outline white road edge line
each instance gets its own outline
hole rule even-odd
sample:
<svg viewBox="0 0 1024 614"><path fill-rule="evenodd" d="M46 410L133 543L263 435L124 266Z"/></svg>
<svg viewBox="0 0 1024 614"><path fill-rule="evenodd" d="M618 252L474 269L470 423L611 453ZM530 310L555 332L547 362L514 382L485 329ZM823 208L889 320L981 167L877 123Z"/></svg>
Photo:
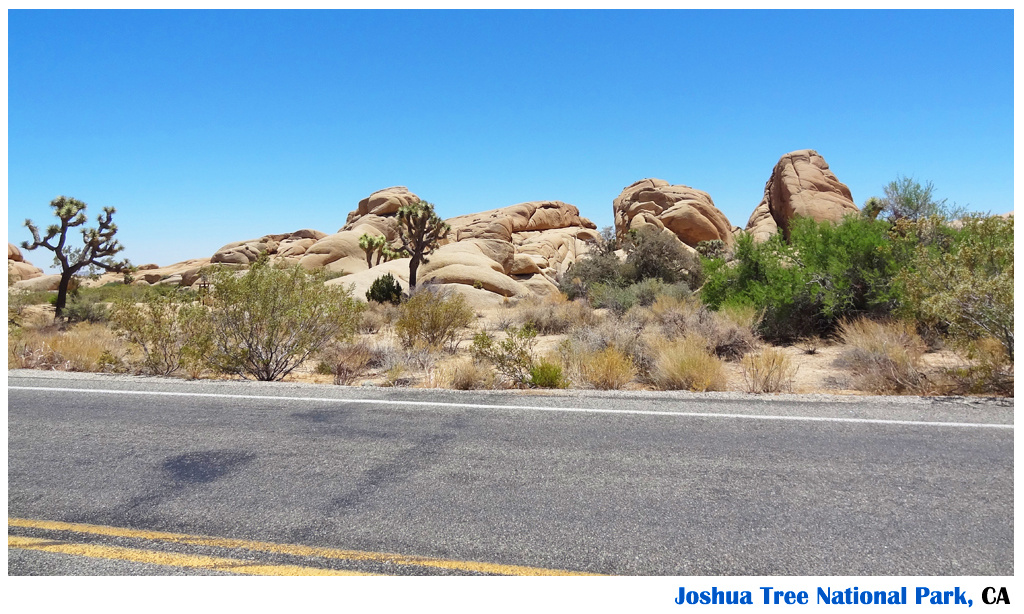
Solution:
<svg viewBox="0 0 1024 614"><path fill-rule="evenodd" d="M766 420L853 423L972 428L988 428L1015 429L1013 424L950 422L938 422L855 418L735 414L640 410L630 410L512 405L467 404L424 401L361 399L346 399L245 395L209 393L150 391L134 391L103 389L84 389L56 387L8 386L8 390L71 392L82 393L217 398L232 399L319 402L328 403L377 404L400 406L428 406L454 408L495 409L511 409L535 411L664 416L705 418L724 418Z"/></svg>

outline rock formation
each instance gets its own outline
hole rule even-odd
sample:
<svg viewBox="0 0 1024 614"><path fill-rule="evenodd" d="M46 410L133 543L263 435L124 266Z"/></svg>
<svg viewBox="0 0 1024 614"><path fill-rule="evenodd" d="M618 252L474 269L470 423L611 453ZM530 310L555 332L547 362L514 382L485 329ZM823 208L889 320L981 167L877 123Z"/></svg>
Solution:
<svg viewBox="0 0 1024 614"><path fill-rule="evenodd" d="M266 235L260 238L230 243L222 247L211 257L210 262L247 265L256 261L260 254L265 252L274 260L284 260L291 264L295 263L320 239L326 236L323 232L307 229L303 229L290 233Z"/></svg>
<svg viewBox="0 0 1024 614"><path fill-rule="evenodd" d="M24 260L23 256L19 248L9 242L8 247L8 281L9 285L22 281L37 278L44 275L43 270Z"/></svg>
<svg viewBox="0 0 1024 614"><path fill-rule="evenodd" d="M616 233L620 237L629 231L649 227L668 231L686 246L693 249L700 241L721 240L728 246L733 245L733 228L726 217L715 205L708 193L683 185L671 185L660 179L642 179L625 188L613 202Z"/></svg>
<svg viewBox="0 0 1024 614"><path fill-rule="evenodd" d="M485 306L503 298L556 292L555 278L588 250L589 244L597 240L596 225L579 215L577 207L558 201L538 201L447 219L452 231L421 267L419 276L420 282L449 286L468 297L472 305ZM334 245L342 245L347 232L355 236L375 230L390 239L393 232L397 237L397 227L393 226L394 200L416 197L403 188L390 188L361 201L359 208L349 216L347 225L335 236ZM334 284L354 284L359 297L374 279L390 271L405 288L408 278L408 259L395 260L366 270L365 258L360 248L356 265L354 255L347 258L359 272L328 282ZM363 217L356 215L365 210ZM387 193L387 198L377 197Z"/></svg>
<svg viewBox="0 0 1024 614"><path fill-rule="evenodd" d="M763 199L749 218L746 229L757 242L766 240L781 228L787 239L790 220L796 216L807 216L819 221L829 221L838 222L845 215L859 211L852 198L849 188L833 174L824 158L813 150L801 150L785 154L776 165L765 187Z"/></svg>

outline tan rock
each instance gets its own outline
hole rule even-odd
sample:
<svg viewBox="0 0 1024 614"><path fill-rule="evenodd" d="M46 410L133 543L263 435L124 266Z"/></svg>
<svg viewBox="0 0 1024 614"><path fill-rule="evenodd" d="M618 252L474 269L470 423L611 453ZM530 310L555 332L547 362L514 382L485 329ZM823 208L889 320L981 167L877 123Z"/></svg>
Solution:
<svg viewBox="0 0 1024 614"><path fill-rule="evenodd" d="M59 286L61 276L56 274L45 275L16 282L10 287L15 290L34 292L32 291L56 291Z"/></svg>
<svg viewBox="0 0 1024 614"><path fill-rule="evenodd" d="M230 243L220 248L210 259L211 263L250 264L256 261L261 253L266 253L272 257L284 258L297 260L304 255L306 248L311 246L327 235L319 231L308 229L304 229L289 233L266 235L260 238Z"/></svg>
<svg viewBox="0 0 1024 614"><path fill-rule="evenodd" d="M754 210L746 226L746 231L752 235L755 241L764 241L781 228L788 239L789 222L796 216L810 217L818 221L838 222L846 215L859 212L847 186L838 180L823 157L813 150L800 150L786 154L780 158L766 184L762 201Z"/></svg>
<svg viewBox="0 0 1024 614"><path fill-rule="evenodd" d="M9 242L8 247L8 284L11 284L40 277L44 275L44 271L25 260L19 248Z"/></svg>
<svg viewBox="0 0 1024 614"><path fill-rule="evenodd" d="M394 216L400 207L420 201L419 197L412 193L405 186L395 186L375 192L359 202L355 211L349 213L344 230L355 221L368 215L379 216Z"/></svg>
<svg viewBox="0 0 1024 614"><path fill-rule="evenodd" d="M715 205L708 193L683 185L670 185L662 179L644 179L625 188L613 202L617 235L622 235L631 230L637 230L645 226L652 226L658 229L668 229L683 243L692 248L702 241L721 240L729 246L733 244L732 226L726 217Z"/></svg>

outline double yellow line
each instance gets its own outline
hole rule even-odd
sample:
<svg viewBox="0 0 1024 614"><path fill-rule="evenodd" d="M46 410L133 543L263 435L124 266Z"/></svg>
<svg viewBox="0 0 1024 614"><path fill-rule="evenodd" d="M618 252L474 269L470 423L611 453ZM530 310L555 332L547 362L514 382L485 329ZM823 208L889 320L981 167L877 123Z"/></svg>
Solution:
<svg viewBox="0 0 1024 614"><path fill-rule="evenodd" d="M165 543L210 547L354 562L365 562L500 575L549 576L595 575L554 569L443 559L386 553L359 551L164 532L139 530L108 526L16 518L8 518L9 527L137 539ZM88 557L252 575L376 575L356 571L327 569L307 566L264 564L247 560L90 544L76 543L72 541L8 535L8 547L12 548L60 553Z"/></svg>

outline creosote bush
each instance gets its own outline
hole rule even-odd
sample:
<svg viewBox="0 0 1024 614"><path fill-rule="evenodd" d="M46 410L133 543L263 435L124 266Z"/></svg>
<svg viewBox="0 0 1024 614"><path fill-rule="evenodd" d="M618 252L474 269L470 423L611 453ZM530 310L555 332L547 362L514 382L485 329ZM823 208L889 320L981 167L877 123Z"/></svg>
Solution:
<svg viewBox="0 0 1024 614"><path fill-rule="evenodd" d="M141 368L143 372L155 375L170 375L184 367L191 377L198 377L202 372L206 358L213 350L212 328L208 309L200 304L194 304L174 295L146 294L139 304L126 297L119 298L111 309L110 318L117 333L142 352Z"/></svg>
<svg viewBox="0 0 1024 614"><path fill-rule="evenodd" d="M280 380L331 341L343 341L354 334L364 305L353 299L350 288L324 284L325 269L311 272L299 267L284 269L271 267L264 256L243 274L237 276L234 270L219 268L211 273L213 288L210 315L214 349L211 355L211 362L222 371L266 381Z"/></svg>
<svg viewBox="0 0 1024 614"><path fill-rule="evenodd" d="M399 308L399 313L394 325L395 331L402 344L407 347L427 347L455 351L459 341L459 332L470 325L476 316L473 311L466 303L464 297L449 290L442 290L426 285L415 292Z"/></svg>
<svg viewBox="0 0 1024 614"><path fill-rule="evenodd" d="M505 332L506 337L499 341L485 331L478 332L473 338L472 353L476 359L490 362L503 377L514 387L527 387L530 383L531 369L534 365L533 349L536 343L537 332L529 324L521 327L510 326Z"/></svg>

